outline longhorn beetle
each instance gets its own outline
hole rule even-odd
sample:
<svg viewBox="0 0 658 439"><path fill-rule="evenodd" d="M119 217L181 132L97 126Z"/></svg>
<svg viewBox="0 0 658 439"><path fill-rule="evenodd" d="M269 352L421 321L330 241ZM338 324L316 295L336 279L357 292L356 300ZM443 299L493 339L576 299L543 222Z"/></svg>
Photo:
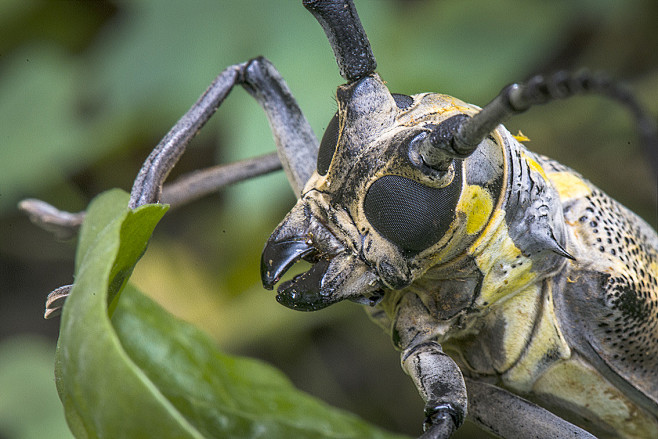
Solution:
<svg viewBox="0 0 658 439"><path fill-rule="evenodd" d="M268 239L262 254L261 271L263 285L270 290L299 259L311 262L311 269L279 284L276 300L294 310L315 311L345 299L364 304L373 320L386 330L401 353L402 365L425 401L425 438L449 438L468 414L476 423L503 437L592 437L589 433L554 415L558 414L600 436L658 437L658 237L651 227L569 168L526 149L500 123L536 105L586 92L605 94L630 108L656 168L658 137L655 124L625 90L602 75L560 73L509 86L482 109L442 94L422 93L411 96L391 93L376 72L375 58L351 0L303 0L303 4L319 21L331 44L342 76L348 81L336 90L338 109L319 144L280 75L266 59L259 58L227 68L149 156L136 179L129 207L176 198L161 185L189 142L237 83L243 86L261 104L269 120L282 164L299 200ZM50 294L48 305L51 311L59 307L68 290L64 286ZM59 218L61 229L79 223L79 218Z"/></svg>
<svg viewBox="0 0 658 439"><path fill-rule="evenodd" d="M269 238L262 255L261 274L265 288L272 288L294 263L302 258L312 263L311 269L278 286L277 301L290 308L313 311L345 299L369 305L370 316L390 334L402 357L402 364L425 401L427 437L446 437L461 424L467 410L467 388L462 375L496 383L559 413L569 411L571 418L595 433L639 437L658 437L658 236L648 225L567 167L526 150L499 123L537 104L583 92L601 92L626 103L637 116L646 142L656 144L655 127L623 90L602 77L562 73L508 86L482 110L445 95L425 93L412 96L391 94L377 74L375 60L351 2L304 1L325 30L346 83L337 90L338 111L327 127L319 149L316 169L303 186L299 200ZM511 432L501 426L489 425L495 433Z"/></svg>
<svg viewBox="0 0 658 439"><path fill-rule="evenodd" d="M278 286L277 301L290 308L313 312L346 298L367 305L372 318L386 330L401 353L402 364L426 402L426 437L447 437L460 426L467 411L467 388L462 374L491 381L557 411L569 411L580 424L597 433L642 437L658 437L658 237L651 227L565 166L527 151L499 123L533 105L590 91L604 93L629 105L638 118L645 141L655 143L655 127L623 91L601 76L561 74L509 86L481 110L446 95L423 93L412 96L391 94L375 71L376 63L352 2L303 1L325 30L346 83L337 90L338 111L328 126L320 144L315 172L298 180L302 196L269 238L262 254L261 273L264 286L271 289L294 263L304 258L312 264L309 270ZM501 434L506 427L491 425L492 430ZM572 385L590 383L575 393Z"/></svg>

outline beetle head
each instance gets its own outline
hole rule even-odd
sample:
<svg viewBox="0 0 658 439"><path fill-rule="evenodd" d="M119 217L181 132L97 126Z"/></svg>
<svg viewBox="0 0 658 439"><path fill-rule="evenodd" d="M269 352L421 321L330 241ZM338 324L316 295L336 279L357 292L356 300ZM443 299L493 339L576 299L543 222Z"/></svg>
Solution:
<svg viewBox="0 0 658 439"><path fill-rule="evenodd" d="M422 148L429 134L439 126L475 113L478 109L448 96L427 93L411 96L391 94L377 74L373 74L337 88L338 111L329 124L321 142L316 171L307 183L299 200L268 240L262 255L261 273L264 286L271 289L295 262L304 259L312 264L311 269L279 285L277 300L288 307L303 310L316 310L346 298L371 305L378 302L387 290L405 288L435 265L449 263L459 257L473 243L488 221L501 191L504 170L502 148L490 138L485 139L473 155L465 159L447 159L438 166L429 166L423 157Z"/></svg>

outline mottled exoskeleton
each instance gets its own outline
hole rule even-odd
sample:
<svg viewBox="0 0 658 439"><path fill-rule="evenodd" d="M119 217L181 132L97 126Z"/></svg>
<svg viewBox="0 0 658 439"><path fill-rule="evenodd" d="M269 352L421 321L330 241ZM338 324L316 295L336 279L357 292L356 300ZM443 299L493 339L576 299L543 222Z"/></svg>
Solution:
<svg viewBox="0 0 658 439"><path fill-rule="evenodd" d="M311 311L345 299L365 304L371 317L389 333L402 355L402 364L425 399L429 425L459 426L467 410L466 389L462 375L508 389L601 436L658 437L658 235L649 225L569 168L526 149L499 122L509 114L526 110L531 104L591 89L613 95L605 85L591 79L559 77L550 82L508 87L485 111L444 94L424 93L411 96L391 94L372 66L357 74L350 71L349 49L336 48L359 39L341 35L340 24L331 24L332 14L313 4L314 12L328 34L347 83L337 89L338 111L329 124L319 147L316 170L303 188L297 203L270 237L263 252L262 271L264 286L271 288L297 260L311 261L311 269L279 285L277 300L290 308ZM427 433L440 438L439 428ZM490 118L488 110L504 115ZM353 62L357 71L366 62Z"/></svg>
<svg viewBox="0 0 658 439"><path fill-rule="evenodd" d="M270 122L279 156L299 200L267 241L262 254L261 273L264 286L272 289L290 267L303 258L312 268L280 284L276 300L290 308L311 311L347 299L366 305L370 316L390 334L401 355L402 365L426 402L426 438L446 438L461 425L465 416L502 437L593 437L564 418L602 437L658 438L658 237L649 225L567 167L529 151L499 123L533 105L586 92L604 93L631 108L656 169L657 125L625 90L599 75L561 73L505 88L492 102L481 109L445 95L425 93L410 96L391 93L376 72L374 57L351 0L304 0L326 32L347 83L336 90L338 109L319 143L280 75L264 57L227 67L146 159L134 184L129 207L158 202L180 203L232 181L261 172L250 168L257 162L274 169L271 156L221 170L223 183L217 183L215 170L208 170L163 190L161 185L191 139L216 110L235 85L242 85L262 106ZM74 233L83 215L68 215L33 199L22 204L41 226L57 232ZM48 298L46 317L59 310L71 286L56 289Z"/></svg>

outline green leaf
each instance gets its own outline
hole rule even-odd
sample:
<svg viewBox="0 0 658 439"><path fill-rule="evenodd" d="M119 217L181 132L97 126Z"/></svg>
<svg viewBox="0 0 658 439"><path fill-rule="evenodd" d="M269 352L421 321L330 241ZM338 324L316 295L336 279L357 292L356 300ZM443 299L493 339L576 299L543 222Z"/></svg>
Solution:
<svg viewBox="0 0 658 439"><path fill-rule="evenodd" d="M127 209L128 195L115 189L98 197L91 203L80 237L75 283L63 311L56 361L56 378L58 391L64 406L68 423L76 437L167 437L171 435L181 437L201 437L168 402L125 353L108 318L107 305L109 286L113 284L110 273L125 272L127 267L136 263L136 256L130 261L127 253L140 254L154 227L166 210L163 206L146 206L131 212ZM134 236L135 230L130 226L141 225L141 239L122 246L121 236ZM119 248L130 251L119 255Z"/></svg>
<svg viewBox="0 0 658 439"><path fill-rule="evenodd" d="M166 397L205 437L330 438L391 438L396 437L368 425L355 416L332 407L296 389L282 373L267 364L253 359L228 356L217 351L212 340L194 326L174 318L154 302L129 285L123 293L118 307L112 319L123 347L130 357Z"/></svg>
<svg viewBox="0 0 658 439"><path fill-rule="evenodd" d="M232 357L218 352L209 338L194 326L176 319L131 286L125 287L127 278L141 255L155 226L166 210L162 205L147 205L132 211L127 209L128 195L115 189L100 196L91 203L81 232L76 264L76 281L64 308L56 361L57 388L64 406L68 423L76 437L147 437L170 438L233 437L391 438L395 437L365 423L353 415L331 407L298 390L278 371L256 360ZM108 311L108 298L117 304L114 312ZM192 301L194 291L183 291Z"/></svg>

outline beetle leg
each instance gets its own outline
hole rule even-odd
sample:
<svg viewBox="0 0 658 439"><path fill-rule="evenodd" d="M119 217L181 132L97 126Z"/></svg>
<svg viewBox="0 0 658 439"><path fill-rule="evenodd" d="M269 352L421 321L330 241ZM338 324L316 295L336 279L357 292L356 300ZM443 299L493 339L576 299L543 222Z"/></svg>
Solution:
<svg viewBox="0 0 658 439"><path fill-rule="evenodd" d="M482 428L504 438L517 438L531 437L539 439L565 438L584 439L595 439L595 436L531 402L494 385L466 378L465 382L467 387L469 400L469 420L477 424Z"/></svg>
<svg viewBox="0 0 658 439"><path fill-rule="evenodd" d="M280 170L282 166L276 152L267 154L231 163L218 165L201 170L193 171L183 175L174 182L165 184L162 190L161 203L169 204L171 209L179 207L211 193L217 192L226 186L275 171ZM67 240L75 237L85 217L85 211L73 213L60 210L42 200L34 199L25 199L20 202L18 208L25 213L34 224L42 229L53 233L58 240Z"/></svg>
<svg viewBox="0 0 658 439"><path fill-rule="evenodd" d="M447 355L443 352L441 346L435 342L429 342L413 346L405 350L402 355L402 367L411 378L425 402L425 409L426 419L424 427L426 431L421 438L430 439L448 438L463 422L467 409L467 394L463 376L457 364Z"/></svg>
<svg viewBox="0 0 658 439"><path fill-rule="evenodd" d="M306 119L280 74L267 59L260 57L245 63L230 66L220 73L198 100L179 120L152 151L143 164L135 180L131 193L130 207L134 208L147 203L172 201L177 204L182 204L206 194L216 191L231 183L262 174L278 168L272 157L264 156L225 167L217 167L193 174L172 186L166 200L161 200L163 183L191 140L216 111L235 85L241 85L254 97L264 110L269 121L280 161L297 196L314 171L319 143ZM54 208L38 200L26 200L20 207L29 213L36 223L68 237L75 234L84 215L82 211L71 221L72 215Z"/></svg>
<svg viewBox="0 0 658 439"><path fill-rule="evenodd" d="M135 208L145 204L171 201L176 204L181 204L217 190L231 183L253 177L278 168L275 157L264 156L226 166L212 168L189 176L170 186L163 196L163 183L192 139L216 111L235 85L242 85L258 102L264 110L269 121L276 145L279 159L297 196L314 171L319 143L282 77L267 59L260 57L244 63L232 65L220 73L195 103L176 123L147 157L136 178L131 193L129 208ZM38 200L26 200L21 205L21 209L27 212L36 224L66 237L71 237L76 233L84 217L84 212L73 214L60 211ZM66 297L63 287L52 292L57 298L57 310ZM46 316L51 316L53 310L50 301Z"/></svg>
<svg viewBox="0 0 658 439"><path fill-rule="evenodd" d="M183 175L173 182L164 184L161 199L161 203L170 204L170 208L177 208L204 196L218 191L227 186L281 169L281 163L276 152L267 154L230 163L222 164L188 173Z"/></svg>
<svg viewBox="0 0 658 439"><path fill-rule="evenodd" d="M567 437L578 439L596 439L593 435L529 401L496 386L463 377L459 368L449 356L443 352L441 346L435 342L429 342L407 348L402 355L402 367L412 379L425 402L425 432L420 439L440 439L449 438L462 423L466 414L468 403L468 413L469 419L484 429L504 438L523 437L534 437L540 439Z"/></svg>
<svg viewBox="0 0 658 439"><path fill-rule="evenodd" d="M183 153L186 147L195 135L210 118L228 95L235 84L239 82L246 63L230 66L220 73L208 88L195 103L178 121L170 130L149 155L143 164L134 182L129 203L130 209L146 204L159 202L164 181L169 173Z"/></svg>
<svg viewBox="0 0 658 439"><path fill-rule="evenodd" d="M249 61L244 71L243 86L262 107L267 117L277 147L277 151L285 172L296 196L299 197L302 189L315 170L316 166L319 143L310 125L301 111L284 80L272 64L262 56Z"/></svg>
<svg viewBox="0 0 658 439"><path fill-rule="evenodd" d="M134 208L144 204L159 202L164 181L194 136L215 112L236 84L242 85L262 106L270 123L282 164L294 191L298 195L315 168L318 146L318 141L283 79L270 62L263 57L259 57L248 62L231 66L224 70L190 109L182 117L154 149L144 163L133 185L129 207Z"/></svg>

